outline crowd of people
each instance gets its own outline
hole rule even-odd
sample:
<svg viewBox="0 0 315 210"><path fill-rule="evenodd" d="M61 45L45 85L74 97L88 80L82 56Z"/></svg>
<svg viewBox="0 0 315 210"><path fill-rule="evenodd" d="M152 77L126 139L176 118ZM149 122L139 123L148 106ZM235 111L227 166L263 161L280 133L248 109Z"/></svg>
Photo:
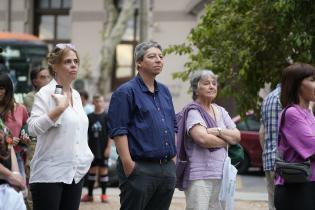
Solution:
<svg viewBox="0 0 315 210"><path fill-rule="evenodd" d="M81 101L81 94L72 88L72 83L76 78L79 68L80 59L77 51L72 44L57 44L48 56L48 68L36 67L30 73L30 77L34 90L23 96L23 103L16 103L14 96L14 87L10 76L4 72L0 72L0 112L1 118L0 123L1 127L0 156L0 209L36 209L68 210L79 208L84 177L90 168L94 170L93 166L102 163L100 173L103 192L102 201L108 201L105 193L107 176L106 165L103 160L108 159L110 144L107 137L106 120L103 113L105 106L103 96L95 96L95 111L93 116L87 116ZM93 128L101 121L101 128L96 128L100 133L98 139L92 139ZM94 157L91 151L93 142L103 142L96 145L97 149L93 149ZM102 147L108 148L103 154L97 151ZM62 88L60 93L55 91L57 86ZM92 120L94 115L94 124L89 124ZM90 134L88 143L88 133Z"/></svg>
<svg viewBox="0 0 315 210"><path fill-rule="evenodd" d="M71 85L78 75L80 60L78 52L72 44L57 44L47 57L48 67L33 68L30 77L34 90L24 96L23 104L14 100L14 86L8 74L0 71L0 208L6 201L6 209L63 210L79 209L80 202L90 202L94 200L93 191L97 181L101 189L101 201L106 203L110 200L106 192L108 177L108 160L113 142L115 143L118 155L117 171L119 183L121 209L144 210L169 210L175 188L178 183L178 159L179 151L175 141L182 142L187 158L182 186L186 199L186 210L228 209L221 198L229 174L226 170L226 164L232 164L228 161L228 147L240 142L240 133L226 109L215 102L218 92L218 76L210 70L197 70L190 74L190 86L192 93L192 99L183 109L183 125L179 125L175 112L170 91L167 86L157 81L156 77L161 73L164 63L161 44L151 41L138 44L134 52L137 75L114 91L107 111L105 107L105 97L99 94L93 96L93 105L88 103L88 92L75 90ZM269 205L269 209L288 210L314 210L315 155L315 119L310 106L315 100L315 68L308 64L294 63L283 70L281 81L274 91L267 96L262 103L260 137L263 150L263 167L266 173ZM280 154L286 162L299 162L310 161L312 174L306 183L288 183L285 178L275 172L276 158ZM88 189L87 195L81 195L84 182ZM10 195L12 200L5 200L3 195ZM181 133L185 135L175 135Z"/></svg>

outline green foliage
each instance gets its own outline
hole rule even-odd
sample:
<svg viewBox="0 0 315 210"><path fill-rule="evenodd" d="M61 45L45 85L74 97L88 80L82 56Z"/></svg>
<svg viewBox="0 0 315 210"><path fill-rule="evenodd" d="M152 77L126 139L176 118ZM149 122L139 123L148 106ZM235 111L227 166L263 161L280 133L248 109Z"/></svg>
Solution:
<svg viewBox="0 0 315 210"><path fill-rule="evenodd" d="M258 97L258 92L266 83L270 83L273 88L280 80L282 69L288 65L290 61L310 63L314 66L315 60L315 43L314 39L315 31L315 4L310 0L214 0L205 9L205 13L202 17L199 24L190 32L186 43L171 46L165 50L166 54L174 53L180 55L188 55L188 60L183 71L173 74L174 78L180 78L186 81L190 72L201 68L207 68L211 69L218 75L221 89L220 94L233 97L237 103L237 108L240 113L244 113L250 109L258 110L262 99Z"/></svg>

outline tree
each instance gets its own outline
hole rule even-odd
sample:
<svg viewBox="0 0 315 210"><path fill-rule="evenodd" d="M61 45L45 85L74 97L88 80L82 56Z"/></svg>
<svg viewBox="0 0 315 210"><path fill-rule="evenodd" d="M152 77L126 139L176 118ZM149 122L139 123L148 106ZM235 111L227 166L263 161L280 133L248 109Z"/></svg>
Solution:
<svg viewBox="0 0 315 210"><path fill-rule="evenodd" d="M152 16L153 4L153 0L140 0L139 11L139 18L140 16L139 24L140 38L139 42L141 43L142 42L151 40L152 33L151 35L151 33L153 25L152 22Z"/></svg>
<svg viewBox="0 0 315 210"><path fill-rule="evenodd" d="M110 78L113 67L114 58L116 47L120 42L125 31L127 27L128 20L133 16L137 0L123 0L121 11L118 11L118 8L114 4L113 0L104 0L104 4L106 16L106 20L104 23L103 31L102 35L103 41L101 48L100 75L97 84L97 88L100 93L103 94L107 93L107 88L108 90Z"/></svg>
<svg viewBox="0 0 315 210"><path fill-rule="evenodd" d="M197 69L204 68L212 69L218 75L221 89L220 93L226 96L233 97L236 101L238 111L243 114L250 109L259 110L261 99L258 95L258 91L265 86L266 83L270 83L273 88L279 82L281 75L281 70L291 62L303 62L315 64L315 4L310 0L213 0L206 8L200 22L190 33L185 43L171 46L165 51L168 54L173 53L181 55L183 54L188 55L189 59L185 66L185 70L174 74L174 78L180 78L187 81L189 73Z"/></svg>

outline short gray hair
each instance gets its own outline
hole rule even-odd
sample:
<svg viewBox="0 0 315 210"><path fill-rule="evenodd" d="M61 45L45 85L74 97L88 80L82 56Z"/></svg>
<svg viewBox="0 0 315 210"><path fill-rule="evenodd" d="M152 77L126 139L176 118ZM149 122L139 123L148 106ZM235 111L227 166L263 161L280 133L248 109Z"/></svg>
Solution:
<svg viewBox="0 0 315 210"><path fill-rule="evenodd" d="M193 95L192 96L193 100L196 100L197 96L197 94L198 84L201 79L211 77L216 80L218 79L218 76L213 73L212 70L208 70L204 69L202 70L197 70L191 73L190 76L190 87L192 91Z"/></svg>
<svg viewBox="0 0 315 210"><path fill-rule="evenodd" d="M143 57L148 49L153 47L156 48L160 49L162 52L162 48L160 44L154 41L149 41L147 42L143 42L139 44L135 47L134 54L135 60L136 62L143 59Z"/></svg>

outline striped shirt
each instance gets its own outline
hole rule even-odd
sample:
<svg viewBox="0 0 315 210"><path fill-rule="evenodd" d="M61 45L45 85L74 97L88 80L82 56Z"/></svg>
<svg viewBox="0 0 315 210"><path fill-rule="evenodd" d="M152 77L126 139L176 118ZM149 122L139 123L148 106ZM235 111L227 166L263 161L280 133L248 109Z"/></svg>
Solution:
<svg viewBox="0 0 315 210"><path fill-rule="evenodd" d="M278 135L278 121L279 115L282 109L280 101L280 93L281 89L279 83L276 88L266 96L261 107L261 122L264 127L264 141L262 158L263 162L263 167L264 171L273 171L274 169L275 160L277 147Z"/></svg>

